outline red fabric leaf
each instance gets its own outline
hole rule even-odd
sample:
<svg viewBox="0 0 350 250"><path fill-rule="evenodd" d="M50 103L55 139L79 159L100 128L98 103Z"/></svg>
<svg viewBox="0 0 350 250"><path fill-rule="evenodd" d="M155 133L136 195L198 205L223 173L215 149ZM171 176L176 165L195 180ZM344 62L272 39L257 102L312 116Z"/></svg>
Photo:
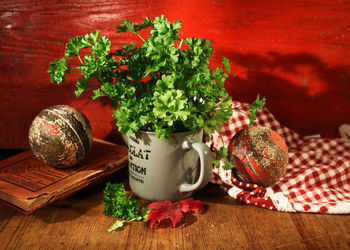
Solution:
<svg viewBox="0 0 350 250"><path fill-rule="evenodd" d="M176 225L181 219L183 215L181 209L176 206L175 205L175 204L169 201L161 201L159 202L154 202L148 205L149 208L151 208L151 211L148 216L148 220L150 221L150 226L152 229L155 222L159 222L164 219L169 217L172 221L174 228Z"/></svg>
<svg viewBox="0 0 350 250"><path fill-rule="evenodd" d="M204 206L202 202L198 200L194 200L193 198L189 198L175 203L168 201L162 201L150 203L148 206L151 210L148 216L148 220L150 221L150 227L152 228L155 223L167 218L170 218L173 224L174 228L178 222L182 219L184 213L187 213L193 211L197 213L200 213L204 211Z"/></svg>
<svg viewBox="0 0 350 250"><path fill-rule="evenodd" d="M189 198L187 199L182 200L178 202L177 203L179 208L180 208L183 213L187 213L193 211L196 213L200 213L204 211L204 206L202 202L198 200L194 200L193 198Z"/></svg>
<svg viewBox="0 0 350 250"><path fill-rule="evenodd" d="M169 211L169 216L171 220L173 223L173 227L175 227L178 222L182 219L183 215L181 211L181 209L177 208Z"/></svg>

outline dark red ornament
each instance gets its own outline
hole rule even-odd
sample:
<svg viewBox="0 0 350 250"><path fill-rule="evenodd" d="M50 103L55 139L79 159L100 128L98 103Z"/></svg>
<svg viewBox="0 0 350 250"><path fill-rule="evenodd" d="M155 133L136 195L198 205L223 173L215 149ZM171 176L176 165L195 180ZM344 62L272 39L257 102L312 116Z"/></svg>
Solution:
<svg viewBox="0 0 350 250"><path fill-rule="evenodd" d="M283 138L276 132L266 127L256 126L246 128L236 133L232 138L228 146L229 152L229 161L236 166L233 170L237 178L238 179L245 182L257 184L264 187L270 186L277 182L285 173L288 162L288 149Z"/></svg>
<svg viewBox="0 0 350 250"><path fill-rule="evenodd" d="M55 105L57 106L52 106L40 112L33 121L29 130L29 143L33 152L36 157L47 165L59 168L63 168L72 166L84 159L92 145L92 129L89 121L81 112L69 106L63 105Z"/></svg>

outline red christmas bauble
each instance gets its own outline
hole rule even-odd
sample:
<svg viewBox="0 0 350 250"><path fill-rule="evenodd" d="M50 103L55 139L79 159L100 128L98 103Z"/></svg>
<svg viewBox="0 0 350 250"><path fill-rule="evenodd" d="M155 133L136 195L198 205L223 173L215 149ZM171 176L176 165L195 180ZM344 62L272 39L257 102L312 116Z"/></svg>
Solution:
<svg viewBox="0 0 350 250"><path fill-rule="evenodd" d="M92 145L92 128L87 118L79 111L69 106L63 105L55 105L57 106L52 106L40 112L33 121L29 130L29 143L34 154L41 161L50 166L61 168L71 167L84 159Z"/></svg>
<svg viewBox="0 0 350 250"><path fill-rule="evenodd" d="M288 162L288 149L283 138L276 132L266 127L256 126L246 128L238 132L233 136L228 145L229 155L229 161L235 165L234 171L237 178L238 179L245 182L257 184L264 187L270 186L277 182L285 173Z"/></svg>

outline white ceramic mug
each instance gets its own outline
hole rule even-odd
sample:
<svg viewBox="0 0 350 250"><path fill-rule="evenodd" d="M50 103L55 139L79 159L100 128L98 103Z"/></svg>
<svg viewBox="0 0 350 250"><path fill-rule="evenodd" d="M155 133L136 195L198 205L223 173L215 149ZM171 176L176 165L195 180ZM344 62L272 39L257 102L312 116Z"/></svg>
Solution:
<svg viewBox="0 0 350 250"><path fill-rule="evenodd" d="M127 138L127 142L129 149L129 176L130 188L135 194L141 198L152 201L168 200L175 201L183 199L192 195L194 191L201 189L208 184L211 175L212 167L212 158L210 150L206 144L202 143L203 131L195 131L176 133L166 142L156 137L155 133L140 131Z"/></svg>

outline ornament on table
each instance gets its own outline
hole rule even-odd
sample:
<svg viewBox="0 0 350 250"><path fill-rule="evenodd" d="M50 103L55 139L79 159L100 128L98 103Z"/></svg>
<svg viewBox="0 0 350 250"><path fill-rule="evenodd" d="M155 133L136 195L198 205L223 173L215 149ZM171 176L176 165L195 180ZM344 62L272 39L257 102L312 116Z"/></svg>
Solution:
<svg viewBox="0 0 350 250"><path fill-rule="evenodd" d="M276 132L266 127L258 126L255 126L243 129L235 134L230 141L228 147L229 154L228 159L235 167L231 170L235 173L236 178L245 182L257 184L263 187L267 187L272 185L278 181L285 173L288 162L288 149L283 138Z"/></svg>
<svg viewBox="0 0 350 250"><path fill-rule="evenodd" d="M67 105L55 105L42 110L35 118L32 123L29 130L29 143L34 154L39 160L52 167L61 168L71 167L84 159L92 145L92 128L88 119L79 111Z"/></svg>

